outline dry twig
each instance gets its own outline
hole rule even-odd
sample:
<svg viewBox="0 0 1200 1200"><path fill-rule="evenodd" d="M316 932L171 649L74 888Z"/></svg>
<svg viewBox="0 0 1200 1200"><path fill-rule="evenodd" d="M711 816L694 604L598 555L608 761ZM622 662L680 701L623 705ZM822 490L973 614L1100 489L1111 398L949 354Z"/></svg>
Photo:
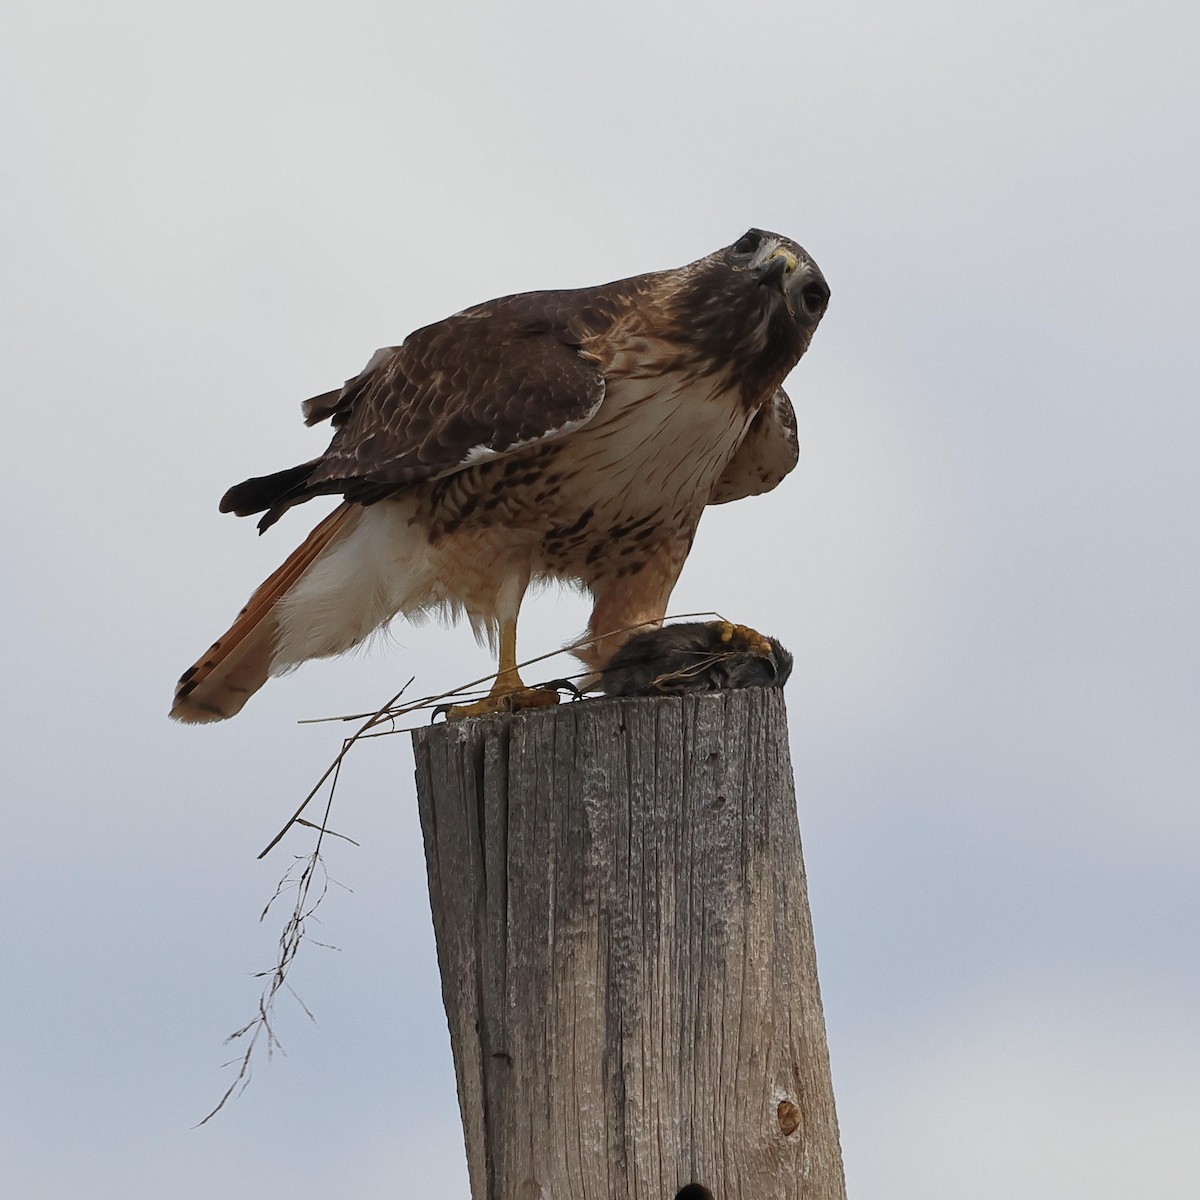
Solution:
<svg viewBox="0 0 1200 1200"><path fill-rule="evenodd" d="M213 1109L198 1123L198 1127L206 1123L220 1111L231 1097L241 1094L250 1083L255 1053L261 1041L265 1041L268 1059L277 1051L285 1052L272 1024L275 999L285 987L313 1023L316 1019L286 978L304 940L329 949L337 949L307 935L307 927L332 883L343 886L330 877L321 854L322 841L326 835L344 837L326 829L341 765L340 761L334 771L322 823L300 822L318 831L314 849L307 856L296 856L260 915L260 922L265 919L278 899L289 890L295 890L295 902L278 940L279 953L272 969L256 973L255 978L265 979L254 1018L226 1038L226 1044L242 1041L244 1053L222 1065L239 1067L233 1081Z"/></svg>

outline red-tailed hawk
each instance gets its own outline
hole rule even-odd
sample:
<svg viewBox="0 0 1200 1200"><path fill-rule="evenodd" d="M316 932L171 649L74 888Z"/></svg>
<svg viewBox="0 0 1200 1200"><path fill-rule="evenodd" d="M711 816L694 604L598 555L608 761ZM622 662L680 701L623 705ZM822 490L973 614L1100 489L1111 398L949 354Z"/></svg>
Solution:
<svg viewBox="0 0 1200 1200"><path fill-rule="evenodd" d="M799 456L794 411L780 385L808 347L830 297L822 273L800 245L754 228L730 245L683 267L588 288L518 294L482 304L415 332L398 347L381 350L344 387L304 402L306 423L330 420L335 432L326 453L300 466L236 485L221 499L221 511L257 515L263 531L291 507L319 494L340 494L345 500L257 590L232 626L180 680L170 715L185 722L207 722L234 716L269 677L353 646L396 616L463 615L499 647L499 670L491 699L469 712L546 702L545 694L525 688L516 671L516 623L522 598L533 580L565 581L586 588L595 599L587 639L575 652L594 673L602 670L624 638L601 636L661 620L705 507L770 490L793 468Z"/></svg>

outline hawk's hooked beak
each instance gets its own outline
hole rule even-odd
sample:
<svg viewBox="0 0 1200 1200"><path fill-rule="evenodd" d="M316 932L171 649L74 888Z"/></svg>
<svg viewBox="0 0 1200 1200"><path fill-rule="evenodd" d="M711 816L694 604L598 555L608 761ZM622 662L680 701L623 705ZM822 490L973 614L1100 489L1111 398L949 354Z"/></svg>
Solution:
<svg viewBox="0 0 1200 1200"><path fill-rule="evenodd" d="M759 268L759 281L761 285L778 286L783 295L789 314L796 316L790 289L783 281L795 273L799 261L792 252L781 246L777 246L764 260Z"/></svg>
<svg viewBox="0 0 1200 1200"><path fill-rule="evenodd" d="M764 261L760 269L760 280L764 283L776 283L794 271L799 264L796 255L780 245Z"/></svg>

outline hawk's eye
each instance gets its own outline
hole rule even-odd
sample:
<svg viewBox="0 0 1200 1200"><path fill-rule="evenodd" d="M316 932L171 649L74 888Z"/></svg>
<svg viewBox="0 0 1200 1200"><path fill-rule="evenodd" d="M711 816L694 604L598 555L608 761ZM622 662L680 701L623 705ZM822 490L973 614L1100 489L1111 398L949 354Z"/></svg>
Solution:
<svg viewBox="0 0 1200 1200"><path fill-rule="evenodd" d="M761 241L761 234L754 230L751 230L746 233L734 244L733 249L735 253L742 254L752 254L758 247Z"/></svg>

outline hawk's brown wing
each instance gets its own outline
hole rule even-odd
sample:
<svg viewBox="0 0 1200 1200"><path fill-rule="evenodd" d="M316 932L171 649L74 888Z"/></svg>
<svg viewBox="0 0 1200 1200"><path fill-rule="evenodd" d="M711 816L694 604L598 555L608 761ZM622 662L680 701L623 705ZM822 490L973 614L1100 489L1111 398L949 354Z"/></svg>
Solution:
<svg viewBox="0 0 1200 1200"><path fill-rule="evenodd" d="M584 424L598 411L605 392L604 377L594 361L581 351L581 340L611 321L619 300L610 287L576 292L531 293L492 301L412 333L401 346L377 352L368 365L339 392L316 397L303 407L309 424L329 417L337 430L326 454L308 464L237 485L222 500L221 509L242 515L267 510L259 528L265 528L290 506L317 494L342 493L348 500L371 503L410 483L435 478L544 440L561 437Z"/></svg>
<svg viewBox="0 0 1200 1200"><path fill-rule="evenodd" d="M581 356L578 344L538 293L496 301L414 332L401 347L376 355L368 369L346 386L330 414L338 432L310 479L312 484L345 482L347 499L364 498L358 494L430 478L567 432L586 423L597 410L604 396L604 378L595 363Z"/></svg>

